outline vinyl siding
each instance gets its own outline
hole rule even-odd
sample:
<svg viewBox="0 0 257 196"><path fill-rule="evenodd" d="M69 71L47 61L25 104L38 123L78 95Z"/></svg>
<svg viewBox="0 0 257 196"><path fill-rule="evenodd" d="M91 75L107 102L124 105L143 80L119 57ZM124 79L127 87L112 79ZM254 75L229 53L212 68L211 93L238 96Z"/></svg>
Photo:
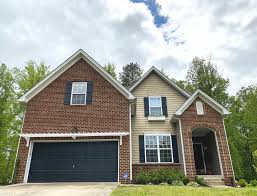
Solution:
<svg viewBox="0 0 257 196"><path fill-rule="evenodd" d="M132 155L133 163L139 163L139 135L148 134L152 134L150 133L157 134L157 133L164 134L168 134L177 133L176 128L170 121L170 120L174 113L186 100L183 96L172 87L164 81L157 75L155 73L151 73L132 93L134 94L137 99L136 104L136 115L132 117ZM144 118L144 98L149 96L167 96L167 104L168 116L165 121L157 122L149 122L145 116ZM180 145L179 138L178 136L178 145ZM179 156L181 151L180 150Z"/></svg>

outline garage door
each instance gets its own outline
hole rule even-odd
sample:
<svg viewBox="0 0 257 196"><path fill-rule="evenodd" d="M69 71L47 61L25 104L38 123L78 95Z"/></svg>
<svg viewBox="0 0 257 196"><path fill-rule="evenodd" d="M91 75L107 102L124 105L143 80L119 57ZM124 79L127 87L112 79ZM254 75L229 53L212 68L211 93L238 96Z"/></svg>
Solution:
<svg viewBox="0 0 257 196"><path fill-rule="evenodd" d="M116 141L103 141L101 142L80 142L46 143L34 143L33 151L31 161L30 169L28 178L28 182L116 182L118 175L118 145Z"/></svg>

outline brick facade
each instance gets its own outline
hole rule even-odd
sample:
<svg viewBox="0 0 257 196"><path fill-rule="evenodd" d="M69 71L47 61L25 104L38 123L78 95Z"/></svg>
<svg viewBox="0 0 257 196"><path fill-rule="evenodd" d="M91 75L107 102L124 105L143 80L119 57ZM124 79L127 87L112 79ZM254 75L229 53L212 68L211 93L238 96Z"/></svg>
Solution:
<svg viewBox="0 0 257 196"><path fill-rule="evenodd" d="M187 109L181 116L181 121L183 136L185 159L187 176L192 180L196 175L196 171L195 167L193 147L192 138L192 130L199 128L207 128L213 130L216 134L219 152L220 153L221 165L223 170L224 182L228 185L232 185L233 173L232 164L230 158L229 152L229 148L227 144L225 132L223 124L223 119L222 115L215 110L198 97ZM196 111L195 102L198 100L202 101L204 108L204 115L202 116L197 115Z"/></svg>
<svg viewBox="0 0 257 196"><path fill-rule="evenodd" d="M129 132L129 102L125 96L123 95L107 81L93 68L82 59L80 59L71 67L62 74L54 81L29 101L26 106L26 113L23 126L22 133L66 133L75 131L74 126L80 132ZM64 105L64 99L66 83L68 81L86 81L88 80L93 81L93 100L92 104L84 105ZM119 164L120 168L119 173L121 178L126 171L129 175L129 136L123 137L122 145L120 147L120 157ZM28 148L24 139L22 138L20 142L19 151L18 150L19 164L17 174L17 182L19 183L23 182L28 152ZM100 136L94 139L101 139Z"/></svg>
<svg viewBox="0 0 257 196"><path fill-rule="evenodd" d="M39 133L52 132L68 132L72 131L75 125L80 131L100 132L98 131L114 132L129 131L129 101L114 87L108 82L93 68L82 59L81 59L67 70L47 87L27 103L26 114L23 129L23 133L35 132ZM64 105L64 99L66 83L68 81L86 81L91 79L93 82L93 103L91 104L80 106L82 105Z"/></svg>

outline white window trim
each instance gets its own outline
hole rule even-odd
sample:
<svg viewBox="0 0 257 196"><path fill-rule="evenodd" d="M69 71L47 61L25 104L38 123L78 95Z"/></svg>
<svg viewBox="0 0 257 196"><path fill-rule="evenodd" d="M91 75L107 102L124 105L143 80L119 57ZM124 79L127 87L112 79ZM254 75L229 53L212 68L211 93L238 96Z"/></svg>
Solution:
<svg viewBox="0 0 257 196"><path fill-rule="evenodd" d="M156 164L161 164L174 163L173 155L172 140L171 135L167 134L144 134L144 147L145 159L145 163ZM157 148L151 148L153 149L157 149L158 161L159 162L147 162L146 151L146 142L145 137L147 137L148 136L153 136L157 137ZM161 162L160 159L160 155L159 140L159 136L168 136L170 139L170 146L172 147L168 148L160 148L163 150L171 150L171 162Z"/></svg>
<svg viewBox="0 0 257 196"><path fill-rule="evenodd" d="M152 108L157 107L155 108L159 107L157 108L161 107L161 112L160 116L163 116L163 114L162 101L161 96L150 96L148 97L149 111L149 115L152 116L151 113L151 107L154 107ZM160 104L161 102L160 106L151 106L150 103L150 98L159 98L160 100Z"/></svg>
<svg viewBox="0 0 257 196"><path fill-rule="evenodd" d="M87 82L72 82L71 97L70 101L70 105L86 105L87 91ZM78 94L84 95L85 93L85 103L83 104L74 104L72 103L73 95L73 90L74 84L85 84L86 86L86 92L84 93L75 93Z"/></svg>

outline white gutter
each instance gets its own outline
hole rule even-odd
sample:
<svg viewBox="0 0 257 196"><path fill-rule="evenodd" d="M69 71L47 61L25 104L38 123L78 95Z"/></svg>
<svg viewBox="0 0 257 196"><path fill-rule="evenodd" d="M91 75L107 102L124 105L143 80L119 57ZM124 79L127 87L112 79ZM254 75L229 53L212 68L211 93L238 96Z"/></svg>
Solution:
<svg viewBox="0 0 257 196"><path fill-rule="evenodd" d="M182 132L181 119L180 118L172 117L175 119L179 121L179 128L181 143L182 149L183 163L185 177L187 174L186 169L185 156L184 149L183 136Z"/></svg>
<svg viewBox="0 0 257 196"><path fill-rule="evenodd" d="M130 181L132 181L132 134L131 119L131 104L129 104L129 140L130 154Z"/></svg>
<svg viewBox="0 0 257 196"><path fill-rule="evenodd" d="M231 156L230 151L230 147L229 147L227 135L225 126L224 119L223 120L223 124L225 135L227 146L228 146L229 156L232 168L233 178L235 180L234 170Z"/></svg>
<svg viewBox="0 0 257 196"><path fill-rule="evenodd" d="M15 167L17 163L17 159L20 145L21 135L20 133L19 137L18 144L16 152L15 163L14 161L14 166L12 174L11 182L13 182L14 175ZM26 111L27 110L25 110L22 123L21 128L21 134L22 132L25 119Z"/></svg>

